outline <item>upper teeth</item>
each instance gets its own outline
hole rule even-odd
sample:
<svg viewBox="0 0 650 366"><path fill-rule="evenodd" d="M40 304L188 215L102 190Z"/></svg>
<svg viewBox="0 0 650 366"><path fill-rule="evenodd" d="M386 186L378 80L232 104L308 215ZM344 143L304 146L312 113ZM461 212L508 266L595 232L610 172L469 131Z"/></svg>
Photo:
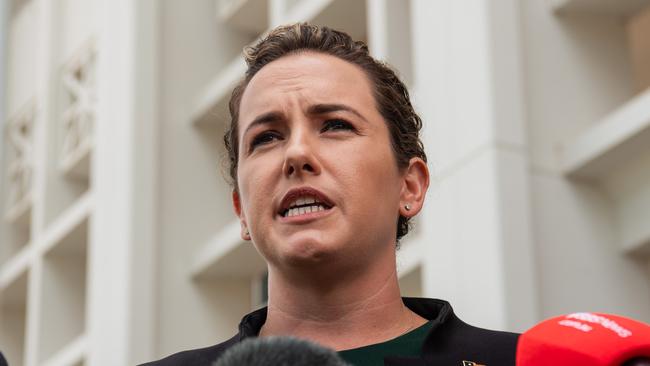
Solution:
<svg viewBox="0 0 650 366"><path fill-rule="evenodd" d="M300 197L295 200L289 204L289 207L283 214L284 217L289 217L303 214L308 213L325 210L325 205L320 202L312 197Z"/></svg>
<svg viewBox="0 0 650 366"><path fill-rule="evenodd" d="M284 216L286 217L290 217L298 215L320 211L324 211L325 209L323 205L318 204L304 207L298 207L287 210Z"/></svg>
<svg viewBox="0 0 650 366"><path fill-rule="evenodd" d="M297 199L288 206L291 207L300 206L302 205L315 203L316 201L314 198L306 197L302 198L299 198Z"/></svg>

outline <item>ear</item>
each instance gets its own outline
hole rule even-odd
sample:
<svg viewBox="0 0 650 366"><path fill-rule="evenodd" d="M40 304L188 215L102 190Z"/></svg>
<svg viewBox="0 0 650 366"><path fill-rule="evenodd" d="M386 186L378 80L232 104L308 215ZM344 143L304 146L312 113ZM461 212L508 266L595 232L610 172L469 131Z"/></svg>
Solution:
<svg viewBox="0 0 650 366"><path fill-rule="evenodd" d="M251 240L251 238L247 224L245 216L242 211L241 202L239 194L237 190L232 190L232 198L233 208L240 221L241 229L240 235L243 240L247 241Z"/></svg>
<svg viewBox="0 0 650 366"><path fill-rule="evenodd" d="M418 214L422 208L430 180L428 167L424 161L420 158L415 157L410 159L409 164L403 176L402 189L400 195L400 204L399 211L402 216L407 217L412 217Z"/></svg>

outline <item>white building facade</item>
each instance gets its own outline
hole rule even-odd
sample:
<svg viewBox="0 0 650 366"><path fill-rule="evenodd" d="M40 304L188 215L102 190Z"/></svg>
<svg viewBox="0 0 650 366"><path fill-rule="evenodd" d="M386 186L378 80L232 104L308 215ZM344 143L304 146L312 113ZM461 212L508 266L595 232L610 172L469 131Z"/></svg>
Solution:
<svg viewBox="0 0 650 366"><path fill-rule="evenodd" d="M0 349L12 365L133 365L181 350L214 344L234 334L241 316L264 303L265 265L250 242L241 242L225 179L223 138L230 92L245 70L240 50L276 25L304 20L341 29L367 42L373 55L394 65L408 85L424 124L423 136L433 180L425 206L397 255L403 295L443 298L451 302L461 319L480 326L519 332L552 315L576 311L611 312L650 322L650 92L645 58L650 46L634 37L650 17L649 0L8 0L2 2L0 193Z"/></svg>

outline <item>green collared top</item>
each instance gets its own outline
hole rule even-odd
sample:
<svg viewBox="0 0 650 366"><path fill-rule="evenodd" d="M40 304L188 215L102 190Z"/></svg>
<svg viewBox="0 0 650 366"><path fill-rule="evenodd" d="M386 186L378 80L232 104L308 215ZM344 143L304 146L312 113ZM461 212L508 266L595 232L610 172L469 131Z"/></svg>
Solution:
<svg viewBox="0 0 650 366"><path fill-rule="evenodd" d="M340 351L339 354L346 362L354 366L384 366L384 357L390 356L407 357L420 357L422 346L425 339L432 326L432 322L427 322L417 328L398 337L384 342L348 350Z"/></svg>

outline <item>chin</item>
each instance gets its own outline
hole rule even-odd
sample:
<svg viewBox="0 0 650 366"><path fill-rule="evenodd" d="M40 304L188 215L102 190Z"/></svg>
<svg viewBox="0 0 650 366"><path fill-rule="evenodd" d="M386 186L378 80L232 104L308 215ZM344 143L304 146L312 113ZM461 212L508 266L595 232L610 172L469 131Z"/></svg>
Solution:
<svg viewBox="0 0 650 366"><path fill-rule="evenodd" d="M312 265L320 263L326 263L336 258L339 253L340 249L335 246L332 242L325 242L320 238L316 238L312 236L304 235L298 235L285 241L280 248L281 252L276 253L279 257L278 259L282 262L293 266Z"/></svg>

